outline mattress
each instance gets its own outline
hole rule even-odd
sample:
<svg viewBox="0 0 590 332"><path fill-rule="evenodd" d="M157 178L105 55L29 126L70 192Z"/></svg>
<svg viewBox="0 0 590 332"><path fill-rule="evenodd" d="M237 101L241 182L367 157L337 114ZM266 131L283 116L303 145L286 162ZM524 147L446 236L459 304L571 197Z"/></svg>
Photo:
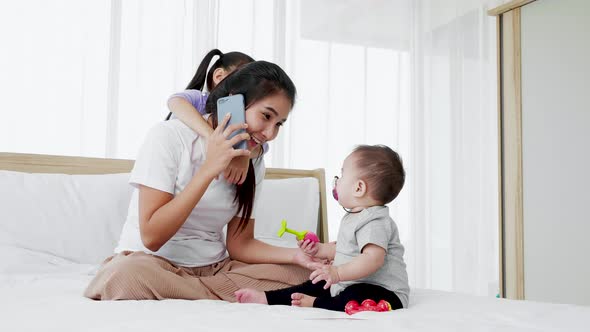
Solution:
<svg viewBox="0 0 590 332"><path fill-rule="evenodd" d="M349 316L343 313L311 308L230 303L222 301L200 300L196 301L176 300L152 301L94 301L83 297L82 292L99 266L79 264L46 254L21 248L4 248L0 249L0 331L166 331L277 331L283 332L308 330L337 331L373 331L378 330L403 331L590 331L590 307L508 300L423 289L412 290L409 308L386 313L364 312Z"/></svg>

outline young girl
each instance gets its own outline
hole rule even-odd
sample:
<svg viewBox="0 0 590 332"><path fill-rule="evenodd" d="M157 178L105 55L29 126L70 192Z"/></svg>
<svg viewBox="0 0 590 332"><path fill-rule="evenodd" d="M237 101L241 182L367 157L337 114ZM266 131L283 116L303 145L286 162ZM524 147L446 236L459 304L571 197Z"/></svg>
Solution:
<svg viewBox="0 0 590 332"><path fill-rule="evenodd" d="M252 289L242 289L236 292L238 302L247 303L278 304L321 308L343 312L348 301L354 300L360 303L366 299L372 299L377 302L384 300L388 301L393 309L405 308L408 304L409 290L406 268L403 258L404 249L400 242L396 225L390 216L386 204L394 200L402 188L405 180L405 172L399 155L388 147L380 145L372 146L360 145L344 160L341 178L335 177L333 192L333 196L347 212L341 222L337 243L321 243L299 242L300 248L309 255L319 258L333 260L333 264L310 263L308 267L315 268L306 283L283 289L263 292Z"/></svg>
<svg viewBox="0 0 590 332"><path fill-rule="evenodd" d="M204 57L191 81L185 91L172 95L168 101L168 105L170 112L166 120L177 118L184 123L198 134L206 139L212 134L213 130L206 122L203 117L206 113L205 106L210 92L226 77L244 65L252 62L255 60L244 53L236 52L223 53L217 49L213 49ZM249 165L249 158L241 156L233 159L224 171L224 177L229 183L242 185L246 177ZM269 147L265 144L262 148L257 148L252 154L257 157L262 151L266 152ZM207 68L215 55L219 57L207 72ZM206 83L207 92L203 91Z"/></svg>
<svg viewBox="0 0 590 332"><path fill-rule="evenodd" d="M206 141L178 119L157 123L148 134L137 156L130 179L134 188L125 223L114 255L107 258L85 291L84 296L97 300L150 299L218 299L235 302L235 291L247 287L267 290L287 287L303 282L310 273L305 267L313 261L300 249L274 247L257 240L253 237L256 211L254 204L258 186L263 182L265 170L263 158L259 158L249 172L243 185L239 186L215 179L235 156L247 156L258 144L273 140L288 117L295 101L296 88L286 73L277 65L263 61L257 61L242 67L224 80L212 92L205 106L207 111L206 119L213 132ZM225 128L229 116L217 123L216 101L230 93L243 94L246 103L245 124L236 124ZM233 145L242 140L247 140L248 150L233 149ZM240 128L247 131L228 140L229 135ZM227 232L222 231L227 224Z"/></svg>

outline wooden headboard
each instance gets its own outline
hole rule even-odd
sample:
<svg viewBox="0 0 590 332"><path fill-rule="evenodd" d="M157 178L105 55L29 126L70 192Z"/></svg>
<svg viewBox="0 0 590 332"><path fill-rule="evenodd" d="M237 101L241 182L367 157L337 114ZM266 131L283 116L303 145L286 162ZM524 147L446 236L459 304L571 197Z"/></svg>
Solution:
<svg viewBox="0 0 590 332"><path fill-rule="evenodd" d="M130 172L134 164L133 160L79 157L46 155L30 154L10 153L0 152L0 170L6 170L30 173L49 173L72 174L103 174L126 173ZM317 179L319 183L320 193L320 207L318 213L318 226L317 233L322 242L328 242L328 237L326 198L325 173L323 169L305 170L273 168L267 168L265 178L268 179L280 179L293 178L312 177Z"/></svg>

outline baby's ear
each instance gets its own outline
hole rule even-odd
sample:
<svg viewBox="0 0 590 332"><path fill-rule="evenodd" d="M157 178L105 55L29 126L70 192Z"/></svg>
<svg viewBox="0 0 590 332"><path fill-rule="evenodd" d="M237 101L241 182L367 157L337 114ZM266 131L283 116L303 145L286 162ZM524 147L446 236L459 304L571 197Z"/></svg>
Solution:
<svg viewBox="0 0 590 332"><path fill-rule="evenodd" d="M364 196L367 192L367 186L365 181L361 180L357 180L354 192L354 196L359 198Z"/></svg>

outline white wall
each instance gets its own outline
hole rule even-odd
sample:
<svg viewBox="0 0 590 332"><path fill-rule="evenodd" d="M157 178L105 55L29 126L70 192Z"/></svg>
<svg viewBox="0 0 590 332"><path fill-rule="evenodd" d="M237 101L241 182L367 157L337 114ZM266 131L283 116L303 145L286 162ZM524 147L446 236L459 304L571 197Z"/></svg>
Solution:
<svg viewBox="0 0 590 332"><path fill-rule="evenodd" d="M590 0L565 0L559 1L541 0L522 7L522 56L523 164L525 299L565 303L590 304L590 213L588 209L590 203L590 92Z"/></svg>

